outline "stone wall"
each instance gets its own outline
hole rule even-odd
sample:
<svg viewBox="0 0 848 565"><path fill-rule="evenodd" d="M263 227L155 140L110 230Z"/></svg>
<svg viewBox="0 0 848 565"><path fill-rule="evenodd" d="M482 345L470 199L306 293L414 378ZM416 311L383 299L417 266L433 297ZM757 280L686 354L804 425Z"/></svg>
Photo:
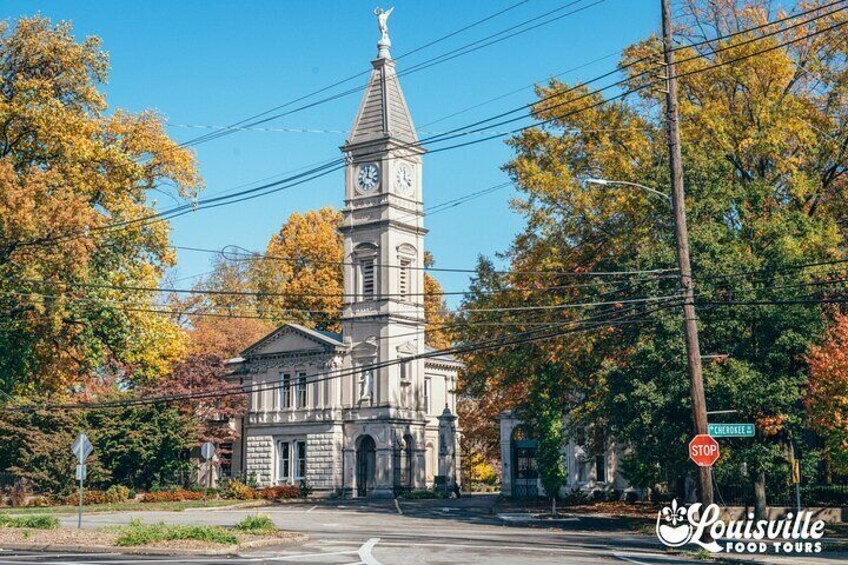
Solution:
<svg viewBox="0 0 848 565"><path fill-rule="evenodd" d="M248 476L252 475L256 478L258 486L268 486L274 484L274 479L273 475L274 449L272 436L268 435L254 435L247 437L246 472Z"/></svg>
<svg viewBox="0 0 848 565"><path fill-rule="evenodd" d="M329 494L341 488L343 431L341 426L335 426L324 432L307 434L307 482L312 485L317 494Z"/></svg>

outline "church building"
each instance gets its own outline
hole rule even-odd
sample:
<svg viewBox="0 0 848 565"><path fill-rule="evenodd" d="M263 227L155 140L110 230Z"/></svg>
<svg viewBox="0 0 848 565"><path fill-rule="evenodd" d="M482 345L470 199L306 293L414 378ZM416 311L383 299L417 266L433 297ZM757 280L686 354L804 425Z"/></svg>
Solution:
<svg viewBox="0 0 848 565"><path fill-rule="evenodd" d="M455 390L460 361L425 346L424 274L424 225L421 146L392 61L386 21L391 11L376 10L381 36L367 87L347 141L341 149L346 158L343 221L341 228L344 238L344 301L340 333L310 329L294 324L283 325L230 361L231 381L240 382L249 391L240 444L233 446L232 472L254 477L260 486L308 483L316 495L389 496L435 484L455 485L459 463Z"/></svg>

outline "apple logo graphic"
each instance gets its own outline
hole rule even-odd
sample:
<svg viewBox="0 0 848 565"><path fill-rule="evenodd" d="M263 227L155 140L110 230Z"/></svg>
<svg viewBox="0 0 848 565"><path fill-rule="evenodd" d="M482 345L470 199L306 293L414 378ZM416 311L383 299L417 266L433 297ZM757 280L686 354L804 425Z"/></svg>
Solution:
<svg viewBox="0 0 848 565"><path fill-rule="evenodd" d="M673 499L671 507L663 507L662 510L658 512L656 530L657 535L660 541L667 546L672 547L679 547L689 542L692 535L692 527L686 519L686 515L687 511L685 507L678 507L676 499Z"/></svg>

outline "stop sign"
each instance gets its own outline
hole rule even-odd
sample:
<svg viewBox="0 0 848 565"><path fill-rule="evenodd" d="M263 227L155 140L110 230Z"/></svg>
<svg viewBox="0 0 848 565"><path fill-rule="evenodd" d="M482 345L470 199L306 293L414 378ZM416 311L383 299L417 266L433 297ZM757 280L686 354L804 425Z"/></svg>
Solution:
<svg viewBox="0 0 848 565"><path fill-rule="evenodd" d="M718 442L714 438L707 434L698 434L689 442L689 458L699 466L706 467L710 467L716 462L720 455Z"/></svg>

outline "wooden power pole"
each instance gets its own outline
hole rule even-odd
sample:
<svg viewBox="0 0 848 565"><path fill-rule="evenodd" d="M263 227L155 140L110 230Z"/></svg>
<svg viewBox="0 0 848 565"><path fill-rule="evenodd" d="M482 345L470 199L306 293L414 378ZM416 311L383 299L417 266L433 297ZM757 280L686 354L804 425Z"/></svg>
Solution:
<svg viewBox="0 0 848 565"><path fill-rule="evenodd" d="M686 347L688 375L690 380L690 392L695 432L697 434L708 434L708 427L697 323L694 302L694 283L691 270L687 222L686 218L682 160L678 116L677 84L673 48L671 24L671 12L669 0L661 0L664 55L667 80L666 105L668 138L677 257L683 301L683 324ZM712 475L710 467L698 467L700 500L705 506L713 503Z"/></svg>

